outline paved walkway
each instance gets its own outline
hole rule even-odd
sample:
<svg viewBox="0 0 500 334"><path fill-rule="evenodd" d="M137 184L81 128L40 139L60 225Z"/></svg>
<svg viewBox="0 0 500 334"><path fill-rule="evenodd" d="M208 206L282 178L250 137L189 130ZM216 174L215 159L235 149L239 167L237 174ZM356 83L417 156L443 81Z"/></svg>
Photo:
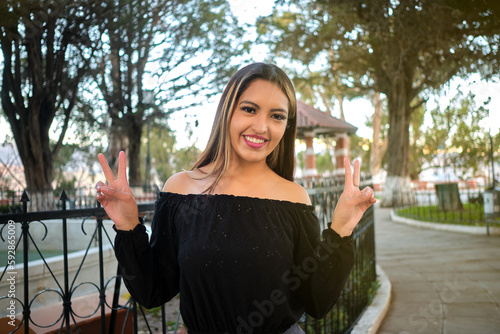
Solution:
<svg viewBox="0 0 500 334"><path fill-rule="evenodd" d="M392 222L390 218L390 210L376 207L375 212L375 221L377 261L390 279L392 286L392 296L390 308L379 329L378 334L438 333L449 334L491 334L500 333L500 236L482 236L417 228Z"/></svg>

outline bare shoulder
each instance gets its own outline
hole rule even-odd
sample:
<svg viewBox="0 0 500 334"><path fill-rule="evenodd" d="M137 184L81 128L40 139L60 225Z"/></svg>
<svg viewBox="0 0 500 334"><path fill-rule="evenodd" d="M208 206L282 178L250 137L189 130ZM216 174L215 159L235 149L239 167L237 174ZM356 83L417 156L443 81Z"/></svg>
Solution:
<svg viewBox="0 0 500 334"><path fill-rule="evenodd" d="M278 189L276 194L279 199L308 205L312 205L311 204L310 198L305 188L298 184L280 177L276 189Z"/></svg>
<svg viewBox="0 0 500 334"><path fill-rule="evenodd" d="M168 178L164 185L163 190L165 192L170 192L184 194L185 192L185 187L186 183L190 178L187 171L183 171L175 174Z"/></svg>
<svg viewBox="0 0 500 334"><path fill-rule="evenodd" d="M183 171L175 174L170 177L166 182L163 188L163 192L169 192L181 194L187 194L200 193L200 190L205 183L201 180L203 176L199 171Z"/></svg>

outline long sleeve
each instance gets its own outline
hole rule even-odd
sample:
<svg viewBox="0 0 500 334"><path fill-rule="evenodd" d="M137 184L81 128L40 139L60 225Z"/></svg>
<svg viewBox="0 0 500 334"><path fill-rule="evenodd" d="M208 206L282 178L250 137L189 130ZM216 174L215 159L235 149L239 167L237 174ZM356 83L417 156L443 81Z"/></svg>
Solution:
<svg viewBox="0 0 500 334"><path fill-rule="evenodd" d="M136 301L146 308L150 308L162 305L178 294L179 290L179 267L177 259L177 243L174 232L173 224L162 206L169 204L164 202L160 203L156 202L152 225L152 233L150 243L144 225L140 224L132 231L118 231L115 240L115 254L118 261L121 273L127 288Z"/></svg>
<svg viewBox="0 0 500 334"><path fill-rule="evenodd" d="M311 216L300 224L296 238L296 244L294 254L294 268L296 295L303 304L307 314L316 318L322 318L333 307L339 296L353 267L355 258L354 247L349 237L342 238L333 230L329 228L324 230L321 237L319 231L319 224L317 219L311 211Z"/></svg>

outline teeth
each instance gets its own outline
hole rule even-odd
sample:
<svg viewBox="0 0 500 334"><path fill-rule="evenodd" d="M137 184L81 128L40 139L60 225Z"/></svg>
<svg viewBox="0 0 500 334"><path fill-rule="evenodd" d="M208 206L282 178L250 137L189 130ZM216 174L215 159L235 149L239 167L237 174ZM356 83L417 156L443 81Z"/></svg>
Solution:
<svg viewBox="0 0 500 334"><path fill-rule="evenodd" d="M248 140L248 141L253 143L260 144L265 142L265 140L253 137L251 137L245 136L246 140Z"/></svg>

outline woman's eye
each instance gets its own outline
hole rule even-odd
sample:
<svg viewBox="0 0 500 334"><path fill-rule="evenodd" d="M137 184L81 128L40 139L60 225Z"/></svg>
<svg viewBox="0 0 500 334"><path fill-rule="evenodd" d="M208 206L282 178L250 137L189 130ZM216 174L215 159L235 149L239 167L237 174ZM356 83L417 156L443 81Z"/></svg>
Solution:
<svg viewBox="0 0 500 334"><path fill-rule="evenodd" d="M285 115L279 114L273 114L272 117L273 118L277 120L283 121L287 119Z"/></svg>
<svg viewBox="0 0 500 334"><path fill-rule="evenodd" d="M255 108L247 106L243 106L241 109L246 112L249 113L255 113L256 109L255 111Z"/></svg>

